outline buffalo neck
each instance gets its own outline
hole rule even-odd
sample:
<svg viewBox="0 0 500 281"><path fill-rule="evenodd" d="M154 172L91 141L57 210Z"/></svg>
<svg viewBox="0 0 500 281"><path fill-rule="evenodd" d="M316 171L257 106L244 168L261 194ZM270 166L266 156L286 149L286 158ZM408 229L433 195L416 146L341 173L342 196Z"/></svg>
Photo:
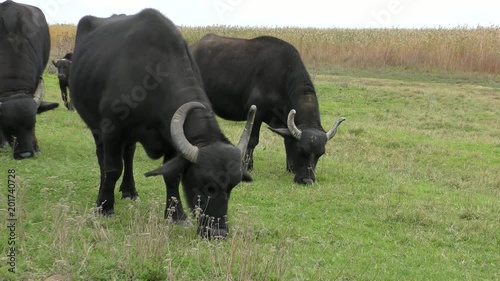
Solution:
<svg viewBox="0 0 500 281"><path fill-rule="evenodd" d="M317 97L315 91L304 91L295 94L290 100L290 104L288 109L287 107L287 112L290 112L290 110L295 109L297 113L295 117L295 122L298 127L304 127L320 129L322 130L320 118L319 105Z"/></svg>
<svg viewBox="0 0 500 281"><path fill-rule="evenodd" d="M203 147L215 142L219 142L230 143L229 140L225 137L220 128L215 117L215 115L210 107L207 107L207 109L202 109L194 110L190 113L185 122L184 127L186 137L190 143L199 147Z"/></svg>
<svg viewBox="0 0 500 281"><path fill-rule="evenodd" d="M287 73L286 91L289 101L289 108L287 108L287 113L294 108L297 112L295 119L297 126L310 127L322 129L320 120L319 105L315 89L309 74L299 57L295 61L295 66L291 68L295 70Z"/></svg>

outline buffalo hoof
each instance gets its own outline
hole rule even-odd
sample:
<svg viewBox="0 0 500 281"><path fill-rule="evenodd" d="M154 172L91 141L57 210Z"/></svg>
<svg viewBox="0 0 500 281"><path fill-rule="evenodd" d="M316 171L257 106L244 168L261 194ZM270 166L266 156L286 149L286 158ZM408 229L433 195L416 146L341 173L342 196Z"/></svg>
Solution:
<svg viewBox="0 0 500 281"><path fill-rule="evenodd" d="M103 216L108 217L112 216L114 213L114 209L104 209L100 207L98 207L98 214Z"/></svg>
<svg viewBox="0 0 500 281"><path fill-rule="evenodd" d="M111 207L105 205L104 202L102 203L97 202L96 204L97 212L99 215L106 216L112 216L114 213L114 209L111 205Z"/></svg>
<svg viewBox="0 0 500 281"><path fill-rule="evenodd" d="M167 208L164 213L164 218L168 220L170 220L175 223L183 224L187 219L188 221L188 216L183 212L171 207L172 208Z"/></svg>
<svg viewBox="0 0 500 281"><path fill-rule="evenodd" d="M129 199L135 201L135 200L139 200L139 196L137 192L131 191L125 191L127 192L122 192L122 196L121 199Z"/></svg>
<svg viewBox="0 0 500 281"><path fill-rule="evenodd" d="M200 237L205 239L212 240L223 240L227 238L228 233L227 229L223 228L211 229L213 228L205 227L199 227L199 229L198 233Z"/></svg>
<svg viewBox="0 0 500 281"><path fill-rule="evenodd" d="M247 182L252 182L253 180L252 176L250 175L248 171L243 170L242 177L242 181Z"/></svg>

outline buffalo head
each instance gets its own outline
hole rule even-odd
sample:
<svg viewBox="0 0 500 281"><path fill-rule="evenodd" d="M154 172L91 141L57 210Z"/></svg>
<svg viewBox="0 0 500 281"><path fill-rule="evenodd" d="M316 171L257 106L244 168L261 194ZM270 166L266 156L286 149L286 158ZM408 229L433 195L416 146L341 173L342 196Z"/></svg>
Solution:
<svg viewBox="0 0 500 281"><path fill-rule="evenodd" d="M59 105L56 103L51 103L42 101L44 90L43 80L40 79L40 82L34 96L24 93L17 93L0 102L0 130L5 140L13 147L15 159L32 158L39 149L35 135L36 114L41 113L55 108Z"/></svg>
<svg viewBox="0 0 500 281"><path fill-rule="evenodd" d="M56 61L52 60L53 65L57 68L58 74L58 79L61 80L65 81L67 83L69 77L70 71L71 61L65 58Z"/></svg>
<svg viewBox="0 0 500 281"><path fill-rule="evenodd" d="M288 114L287 123L287 128L268 128L272 131L283 137L286 149L287 165L287 169L295 174L294 181L301 184L311 184L315 182L315 168L319 159L325 152L325 147L328 140L332 139L336 133L338 126L346 119L341 117L327 133L323 129L307 127L299 129L295 123L295 118L296 112L293 108Z"/></svg>
<svg viewBox="0 0 500 281"><path fill-rule="evenodd" d="M178 108L171 121L170 130L172 141L179 152L178 156L165 163L162 167L146 174L146 176L159 175L161 174L168 178L181 176L186 197L190 207L198 216L198 232L201 236L211 238L224 237L228 234L227 216L229 199L232 190L239 182L251 179L246 173L243 168L242 160L245 155L252 128L256 110L255 105L251 108L245 128L239 143L236 147L227 142L217 141L198 146L191 144L187 139L184 133L184 122L189 112L196 109L207 110L203 104L196 102L189 102Z"/></svg>

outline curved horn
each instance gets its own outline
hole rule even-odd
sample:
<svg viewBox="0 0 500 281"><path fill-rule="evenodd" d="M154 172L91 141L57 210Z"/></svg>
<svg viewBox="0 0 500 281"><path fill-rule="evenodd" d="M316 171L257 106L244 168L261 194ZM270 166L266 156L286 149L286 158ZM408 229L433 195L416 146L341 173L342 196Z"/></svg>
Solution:
<svg viewBox="0 0 500 281"><path fill-rule="evenodd" d="M337 131L338 126L344 121L347 120L343 117L341 117L341 118L337 120L333 127L326 133L327 139L327 140L331 140L329 139L333 138Z"/></svg>
<svg viewBox="0 0 500 281"><path fill-rule="evenodd" d="M173 143L176 147L181 153L184 158L193 163L196 163L198 155L198 148L190 143L187 139L184 133L183 125L188 113L192 110L198 108L203 109L207 109L204 105L198 102L188 102L179 107L174 114L171 121L170 130L171 135Z"/></svg>
<svg viewBox="0 0 500 281"><path fill-rule="evenodd" d="M40 76L40 80L37 88L34 94L33 98L35 101L37 105L37 109L39 107L43 99L44 95L44 82L42 78Z"/></svg>
<svg viewBox="0 0 500 281"><path fill-rule="evenodd" d="M241 152L241 157L243 160L245 156L247 151L247 148L251 134L252 129L257 108L255 105L252 105L249 110L248 114L247 115L247 122L239 142L237 146L238 148Z"/></svg>
<svg viewBox="0 0 500 281"><path fill-rule="evenodd" d="M302 132L300 129L298 129L295 123L294 118L295 120L296 111L297 110L293 109L288 113L287 125L290 132L293 136L295 138L299 140L301 138Z"/></svg>

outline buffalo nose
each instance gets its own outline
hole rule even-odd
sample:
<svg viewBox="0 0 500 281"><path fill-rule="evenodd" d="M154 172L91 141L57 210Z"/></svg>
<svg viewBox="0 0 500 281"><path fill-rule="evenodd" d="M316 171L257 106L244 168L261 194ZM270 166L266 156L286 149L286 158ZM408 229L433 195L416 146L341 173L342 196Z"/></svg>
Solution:
<svg viewBox="0 0 500 281"><path fill-rule="evenodd" d="M16 153L15 152L14 158L18 160L20 160L30 158L34 156L34 153L30 151L26 151L28 152Z"/></svg>
<svg viewBox="0 0 500 281"><path fill-rule="evenodd" d="M300 183L308 185L306 184L313 184L314 182L314 180L310 178L303 178Z"/></svg>
<svg viewBox="0 0 500 281"><path fill-rule="evenodd" d="M21 158L28 158L33 156L33 153L31 152L25 152L20 154Z"/></svg>

